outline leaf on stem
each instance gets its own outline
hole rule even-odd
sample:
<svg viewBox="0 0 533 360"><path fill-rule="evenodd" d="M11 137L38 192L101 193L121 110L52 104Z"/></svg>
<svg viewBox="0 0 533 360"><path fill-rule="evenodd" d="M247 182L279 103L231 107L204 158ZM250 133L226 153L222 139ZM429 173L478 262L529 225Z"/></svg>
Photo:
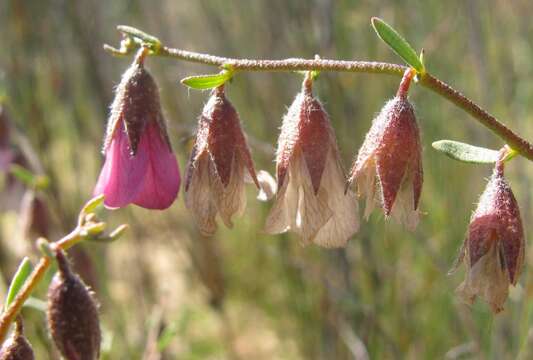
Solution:
<svg viewBox="0 0 533 360"><path fill-rule="evenodd" d="M226 70L222 70L220 73L216 74L193 76L187 77L181 80L181 83L193 89L201 90L205 90L215 88L223 84L232 78L234 72Z"/></svg>
<svg viewBox="0 0 533 360"><path fill-rule="evenodd" d="M21 262L11 282L6 298L4 309L7 309L16 297L30 275L32 271L32 265L28 257L25 257Z"/></svg>
<svg viewBox="0 0 533 360"><path fill-rule="evenodd" d="M372 17L371 22L374 29L379 37L398 55L409 65L414 68L417 72L422 74L425 73L425 68L423 63L415 51L411 46L397 31L384 21L376 17Z"/></svg>
<svg viewBox="0 0 533 360"><path fill-rule="evenodd" d="M486 164L495 163L499 157L499 151L489 149L455 141L449 140L441 140L432 143L432 147L438 151L443 153L449 157L456 160L468 163Z"/></svg>

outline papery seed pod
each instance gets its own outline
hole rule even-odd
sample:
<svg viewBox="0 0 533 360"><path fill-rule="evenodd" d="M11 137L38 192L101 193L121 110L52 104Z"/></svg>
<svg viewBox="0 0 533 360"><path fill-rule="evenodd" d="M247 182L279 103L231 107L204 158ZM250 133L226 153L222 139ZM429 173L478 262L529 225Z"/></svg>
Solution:
<svg viewBox="0 0 533 360"><path fill-rule="evenodd" d="M524 263L525 245L524 232L519 207L511 189L503 174L503 163L499 162L495 168L493 174L480 198L478 206L472 217L469 225L467 237L461 251L459 261L463 261L466 267L466 276L464 281L457 289L458 294L467 304L472 304L478 296L488 303L494 313L500 312L508 296L509 285L516 285Z"/></svg>
<svg viewBox="0 0 533 360"><path fill-rule="evenodd" d="M90 360L99 359L101 336L98 315L97 305L90 290L85 285L78 276L71 271L68 261L62 251L58 250L56 256L58 267L58 271L52 280L48 292L48 308L47 312L48 324L53 340L63 357L67 360Z"/></svg>
<svg viewBox="0 0 533 360"><path fill-rule="evenodd" d="M366 197L365 217L368 218L375 205L381 206L386 216L391 216L411 230L415 229L419 220L418 206L423 182L420 135L413 107L407 97L407 91L413 74L408 70L404 76L396 97L389 101L374 120L355 161L352 167L349 185L355 181L358 195Z"/></svg>
<svg viewBox="0 0 533 360"><path fill-rule="evenodd" d="M177 160L172 150L161 108L158 87L150 74L144 67L144 59L147 50L141 49L134 62L124 74L118 87L111 109L104 145L105 162L94 191L95 195L105 194L104 205L109 208L123 207L131 203L150 209L166 209L173 203L177 196L180 184L180 175Z"/></svg>
<svg viewBox="0 0 533 360"><path fill-rule="evenodd" d="M277 192L275 201L266 222L265 231L274 234L292 231L301 236L303 245L313 243L326 247L337 247L344 246L348 240L358 229L357 204L351 191L344 192L345 176L333 129L328 116L318 99L313 96L310 79L305 79L302 92L297 95L284 118L278 144L276 164L277 172Z"/></svg>
<svg viewBox="0 0 533 360"><path fill-rule="evenodd" d="M202 234L208 236L212 235L216 230L216 215L218 214L228 228L233 226L232 217L241 215L245 209L246 201L244 189L245 177L249 175L257 187L260 187L255 171L250 152L240 124L238 113L225 95L223 87L218 87L213 93L205 106L199 119L196 140L190 158L187 170L185 189L185 197L186 205L192 212Z"/></svg>
<svg viewBox="0 0 533 360"><path fill-rule="evenodd" d="M0 350L0 360L31 360L35 359L33 350L31 345L28 341L24 335L23 328L22 320L19 316L15 322L15 329L11 336L5 341Z"/></svg>

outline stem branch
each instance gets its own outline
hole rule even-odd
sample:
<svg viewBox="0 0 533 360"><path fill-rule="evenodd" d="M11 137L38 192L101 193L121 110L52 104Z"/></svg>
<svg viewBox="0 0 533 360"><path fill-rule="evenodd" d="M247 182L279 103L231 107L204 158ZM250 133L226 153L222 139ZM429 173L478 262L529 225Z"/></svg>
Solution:
<svg viewBox="0 0 533 360"><path fill-rule="evenodd" d="M11 323L14 321L20 310L35 288L43 278L51 264L51 258L44 256L41 258L22 288L8 308L1 314L0 321L0 344L3 342L7 334ZM76 228L74 231L52 244L50 245L56 248L65 250L71 247L83 239L80 233L80 229Z"/></svg>
<svg viewBox="0 0 533 360"><path fill-rule="evenodd" d="M401 77L407 68L401 65L383 62L330 60L326 59L308 59L292 58L280 60L272 60L240 59L223 57L188 51L180 49L161 46L157 51L149 55L168 57L191 62L221 67L230 66L236 71L267 71L274 72L297 71L311 71L315 70L322 71L368 73L395 75ZM529 160L533 161L533 145L513 131L495 117L458 91L439 79L428 73L420 74L420 84L443 97L468 113L481 124L489 129L513 149Z"/></svg>

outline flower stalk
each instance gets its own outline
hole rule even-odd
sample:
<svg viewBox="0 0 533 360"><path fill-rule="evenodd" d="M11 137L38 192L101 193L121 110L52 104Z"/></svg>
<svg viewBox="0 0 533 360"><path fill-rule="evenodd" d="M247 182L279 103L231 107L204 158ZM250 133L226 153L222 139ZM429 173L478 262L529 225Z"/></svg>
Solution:
<svg viewBox="0 0 533 360"><path fill-rule="evenodd" d="M240 71L257 72L264 72L322 71L384 74L402 77L407 67L402 65L384 62L364 61L352 61L325 59L311 59L291 58L279 60L261 59L242 59L223 57L200 53L165 46L158 41L156 46L151 46L152 51L147 55L173 58L179 60L226 68L230 67L236 73ZM533 145L513 131L491 114L473 101L446 83L427 72L418 74L418 84L434 92L468 113L482 125L486 127L513 149L528 160L533 161ZM119 25L119 29L126 37L119 50L108 45L104 45L105 50L116 56L122 56L134 53L138 47L147 42L147 46L151 45L150 38L156 38L136 29L131 28L136 31L137 35L131 32L127 32ZM138 33L146 35L141 38Z"/></svg>
<svg viewBox="0 0 533 360"><path fill-rule="evenodd" d="M99 240L108 238L112 241L122 234L125 229L125 225L121 225L114 231L107 235L103 233L104 226L99 233L88 231L96 225L100 224L94 213L90 211L103 202L103 197L99 196L89 201L80 212L78 224L74 230L62 238L54 242L47 244L50 250L66 250L84 240L92 239ZM23 305L43 278L52 263L52 258L46 255L42 256L23 286L9 306L5 311L0 314L0 344L4 342L11 325L19 313Z"/></svg>

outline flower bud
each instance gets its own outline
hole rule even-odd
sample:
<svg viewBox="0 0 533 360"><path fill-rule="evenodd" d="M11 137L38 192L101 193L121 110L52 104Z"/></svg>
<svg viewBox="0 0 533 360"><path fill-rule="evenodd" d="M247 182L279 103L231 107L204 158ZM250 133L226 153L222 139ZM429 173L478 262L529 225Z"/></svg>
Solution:
<svg viewBox="0 0 533 360"><path fill-rule="evenodd" d="M192 212L202 234L208 236L214 234L216 227L215 220L217 213L228 228L233 226L232 219L233 215L242 215L246 205L246 199L244 190L245 176L249 175L259 189L259 185L249 149L240 124L238 113L225 95L223 87L219 87L213 93L205 106L199 119L198 128L195 143L192 150L187 170L185 189L185 199L186 205Z"/></svg>
<svg viewBox="0 0 533 360"><path fill-rule="evenodd" d="M35 359L33 350L30 344L24 335L23 330L22 320L18 318L15 323L15 330L10 337L5 341L0 350L0 360L31 360Z"/></svg>
<svg viewBox="0 0 533 360"><path fill-rule="evenodd" d="M500 312L508 296L509 285L515 285L521 272L524 259L525 247L524 232L519 207L511 189L503 175L503 164L499 163L480 198L478 206L471 219L466 239L460 253L459 261L463 261L466 267L466 278L457 290L458 295L467 303L472 304L478 296L488 303L494 313Z"/></svg>
<svg viewBox="0 0 533 360"><path fill-rule="evenodd" d="M146 49L141 49L134 62L124 74L118 87L111 109L104 146L105 162L94 191L95 195L105 194L104 204L110 208L119 208L131 203L150 209L166 209L173 203L178 193L180 182L180 176L177 161L172 150L160 104L158 88L154 80L143 65Z"/></svg>
<svg viewBox="0 0 533 360"><path fill-rule="evenodd" d="M267 219L265 229L267 233L276 234L292 230L301 237L303 245L313 243L326 247L337 247L344 246L348 240L358 229L357 205L352 193L344 191L345 177L333 129L328 116L318 99L313 96L311 89L311 79L306 79L302 92L298 94L284 117L278 144L276 163L277 175L277 193L273 206Z"/></svg>
<svg viewBox="0 0 533 360"><path fill-rule="evenodd" d="M406 73L396 97L389 101L374 120L355 161L352 167L349 185L355 181L358 195L366 197L365 218L369 216L376 204L381 205L386 216L391 216L411 230L415 229L419 219L418 207L423 181L423 173L421 155L420 135L413 107L407 98L407 91L412 74Z"/></svg>
<svg viewBox="0 0 533 360"><path fill-rule="evenodd" d="M97 307L96 303L91 292L76 274L71 271L68 261L62 251L58 250L56 254L58 270L52 281L48 290L48 309L47 314L49 329L56 345L63 357L67 360L94 360L99 357L101 337Z"/></svg>

